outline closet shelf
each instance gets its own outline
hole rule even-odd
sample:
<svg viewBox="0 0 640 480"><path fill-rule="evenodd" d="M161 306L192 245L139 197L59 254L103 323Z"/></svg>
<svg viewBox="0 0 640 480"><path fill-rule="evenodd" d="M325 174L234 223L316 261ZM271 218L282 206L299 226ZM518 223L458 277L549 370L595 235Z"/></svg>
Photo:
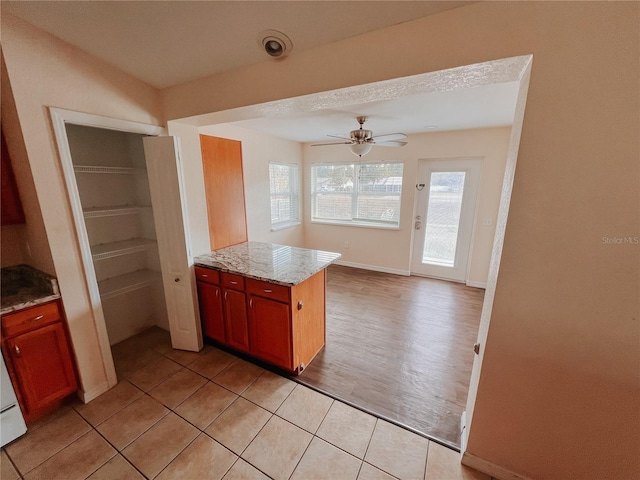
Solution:
<svg viewBox="0 0 640 480"><path fill-rule="evenodd" d="M136 173L136 171L145 171L142 168L124 167L98 166L90 165L74 165L74 173L86 173L109 174L128 174L128 175Z"/></svg>
<svg viewBox="0 0 640 480"><path fill-rule="evenodd" d="M136 214L140 213L141 209L147 209L152 207L146 206L125 205L123 206L110 206L89 208L83 210L83 214L85 218L89 218L104 217L126 215Z"/></svg>
<svg viewBox="0 0 640 480"><path fill-rule="evenodd" d="M110 243L99 244L91 247L93 261L106 259L133 253L146 251L151 246L157 243L153 240L142 238L136 238L127 240Z"/></svg>
<svg viewBox="0 0 640 480"><path fill-rule="evenodd" d="M143 288L155 282L161 281L161 273L145 269L114 277L98 282L99 289L102 300L111 298Z"/></svg>

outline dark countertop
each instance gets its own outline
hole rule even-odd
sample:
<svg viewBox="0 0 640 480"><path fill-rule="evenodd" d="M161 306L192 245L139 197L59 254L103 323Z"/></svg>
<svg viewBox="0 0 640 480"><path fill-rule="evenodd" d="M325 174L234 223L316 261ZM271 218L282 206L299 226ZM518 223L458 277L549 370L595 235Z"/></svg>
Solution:
<svg viewBox="0 0 640 480"><path fill-rule="evenodd" d="M301 283L339 259L341 255L337 253L293 247L268 243L250 241L218 250L194 258L195 265L218 270L272 283L288 286L293 286Z"/></svg>
<svg viewBox="0 0 640 480"><path fill-rule="evenodd" d="M19 310L60 298L57 280L52 276L27 265L17 265L0 269L1 274L0 283L1 290L0 292L1 298L0 315Z"/></svg>

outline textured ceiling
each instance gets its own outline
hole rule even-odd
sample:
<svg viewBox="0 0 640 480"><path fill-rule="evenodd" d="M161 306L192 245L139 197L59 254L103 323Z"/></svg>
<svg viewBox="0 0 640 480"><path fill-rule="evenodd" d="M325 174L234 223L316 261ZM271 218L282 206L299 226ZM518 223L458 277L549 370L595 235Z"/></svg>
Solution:
<svg viewBox="0 0 640 480"><path fill-rule="evenodd" d="M1 8L108 63L158 88L163 88L256 63L274 60L267 56L258 44L258 33L272 28L285 33L293 42L292 54L378 29L409 21L470 3L450 1L147 1L1 1Z"/></svg>
<svg viewBox="0 0 640 480"><path fill-rule="evenodd" d="M468 4L473 2L401 1L91 1L13 1L3 0L0 4L3 13L9 12L104 61L158 88L162 88L264 61L274 61L263 52L257 41L258 33L269 28L285 32L293 41L292 58L298 52ZM496 77L489 77L481 84L452 86L446 83L399 98L394 97L355 103L350 99L321 109L269 112L258 109L235 124L301 142L328 141L327 135L348 135L349 131L358 127L354 117L361 115L370 116L366 126L378 135L396 132L413 133L511 125L517 92L517 82Z"/></svg>

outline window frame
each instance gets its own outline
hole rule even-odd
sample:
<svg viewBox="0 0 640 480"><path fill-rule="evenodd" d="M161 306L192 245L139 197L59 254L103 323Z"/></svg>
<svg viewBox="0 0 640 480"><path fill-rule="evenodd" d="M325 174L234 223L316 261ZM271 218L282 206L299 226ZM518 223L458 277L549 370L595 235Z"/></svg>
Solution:
<svg viewBox="0 0 640 480"><path fill-rule="evenodd" d="M269 179L270 219L271 231L277 231L296 226L301 225L300 212L300 164L292 162L283 162L273 161L269 163ZM272 175L271 168L272 165L280 167L287 167L289 170L289 185L293 187L288 193L278 192L273 192L271 186L272 184L271 179ZM272 209L271 205L274 200L273 196L282 196L287 194L289 198L289 219L274 222ZM295 215L292 215L292 209L295 209Z"/></svg>
<svg viewBox="0 0 640 480"><path fill-rule="evenodd" d="M401 226L402 186L404 179L404 170L405 162L397 160L395 161L359 162L320 162L312 163L310 167L311 190L310 197L310 222L316 224L336 225L343 226L371 228L390 230L400 230ZM319 193L325 195L344 195L348 192L321 192L316 189L317 186L314 180L314 169L318 167L324 167L326 166L353 166L354 170L354 184L351 192L351 219L326 219L315 218L314 211L317 207L317 196ZM381 164L397 164L402 165L402 180L399 186L400 191L382 192L383 191L365 192L359 192L359 169L367 165L378 165ZM375 196L379 197L382 196L390 196L399 197L399 209L397 222L379 220L357 219L358 203L358 197Z"/></svg>

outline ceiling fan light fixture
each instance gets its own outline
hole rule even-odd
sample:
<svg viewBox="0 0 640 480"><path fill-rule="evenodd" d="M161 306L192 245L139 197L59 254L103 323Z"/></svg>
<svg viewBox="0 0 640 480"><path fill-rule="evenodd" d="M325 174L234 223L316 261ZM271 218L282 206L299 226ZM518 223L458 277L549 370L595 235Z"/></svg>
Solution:
<svg viewBox="0 0 640 480"><path fill-rule="evenodd" d="M260 32L257 39L260 46L268 55L274 58L284 58L289 54L293 47L292 42L288 36L279 31L270 29Z"/></svg>
<svg viewBox="0 0 640 480"><path fill-rule="evenodd" d="M366 154L372 149L373 145L372 143L355 143L350 145L349 144L350 151L355 155L361 157Z"/></svg>

